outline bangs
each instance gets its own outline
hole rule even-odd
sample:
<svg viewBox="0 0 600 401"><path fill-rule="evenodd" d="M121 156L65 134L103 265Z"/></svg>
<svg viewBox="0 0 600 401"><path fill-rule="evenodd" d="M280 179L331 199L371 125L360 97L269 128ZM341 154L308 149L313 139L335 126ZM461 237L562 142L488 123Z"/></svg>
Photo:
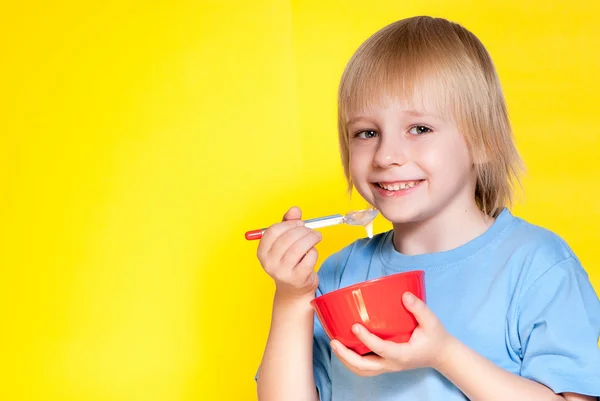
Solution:
<svg viewBox="0 0 600 401"><path fill-rule="evenodd" d="M415 111L428 112L427 108L435 108L437 113L443 117L455 121L464 103L465 75L470 75L475 69L461 46L456 43L460 41L457 35L453 37L446 32L434 32L408 24L402 29L396 28L392 35L389 29L383 29L364 43L357 51L348 64L342 77L338 95L340 117L347 121L349 115L365 111L374 106L386 107L397 99L410 105Z"/></svg>
<svg viewBox="0 0 600 401"><path fill-rule="evenodd" d="M350 115L357 114L368 111L371 107L390 107L395 101L400 101L409 105L413 110L426 114L432 112L431 108L435 109L435 113L445 118L454 120L457 103L455 97L450 95L457 92L448 84L449 78L433 63L422 59L417 62L406 60L409 55L401 54L383 54L381 58L375 57L368 57L359 65L349 65L346 71L346 77L340 87L339 96L340 116L343 121L347 122Z"/></svg>

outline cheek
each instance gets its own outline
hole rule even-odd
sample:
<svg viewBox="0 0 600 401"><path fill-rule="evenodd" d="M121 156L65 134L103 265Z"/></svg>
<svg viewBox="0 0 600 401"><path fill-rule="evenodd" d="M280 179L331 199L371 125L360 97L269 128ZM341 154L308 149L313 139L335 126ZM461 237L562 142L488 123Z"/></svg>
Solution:
<svg viewBox="0 0 600 401"><path fill-rule="evenodd" d="M349 156L349 163L350 171L355 174L366 174L366 167L370 165L372 161L370 154L363 148L358 147L356 148L350 149Z"/></svg>
<svg viewBox="0 0 600 401"><path fill-rule="evenodd" d="M444 147L446 144L439 142L431 144L424 144L425 146L419 152L420 156L420 166L426 173L430 174L432 173L448 167L448 161L451 157L453 150Z"/></svg>
<svg viewBox="0 0 600 401"><path fill-rule="evenodd" d="M427 149L422 151L422 164L421 168L427 173L439 172L449 175L461 174L461 171L470 170L472 165L472 160L467 147L463 140L459 138L452 139L454 140L440 141L428 144Z"/></svg>
<svg viewBox="0 0 600 401"><path fill-rule="evenodd" d="M349 173L352 180L355 186L360 184L361 181L364 174L364 173L361 172L365 170L364 169L358 168L356 162L353 163L352 160L349 167Z"/></svg>

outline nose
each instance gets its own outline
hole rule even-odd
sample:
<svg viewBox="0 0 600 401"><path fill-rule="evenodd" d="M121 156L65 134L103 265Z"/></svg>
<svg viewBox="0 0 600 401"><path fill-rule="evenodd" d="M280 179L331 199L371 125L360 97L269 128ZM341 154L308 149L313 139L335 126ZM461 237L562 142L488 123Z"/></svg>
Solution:
<svg viewBox="0 0 600 401"><path fill-rule="evenodd" d="M407 162L408 145L398 137L389 136L382 135L373 159L374 167L385 168L395 165L401 166Z"/></svg>

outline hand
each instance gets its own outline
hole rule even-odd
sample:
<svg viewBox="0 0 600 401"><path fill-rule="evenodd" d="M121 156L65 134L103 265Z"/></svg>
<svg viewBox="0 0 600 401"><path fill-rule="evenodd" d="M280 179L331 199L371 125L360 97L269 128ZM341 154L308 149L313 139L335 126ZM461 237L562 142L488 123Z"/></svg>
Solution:
<svg viewBox="0 0 600 401"><path fill-rule="evenodd" d="M407 343L397 343L383 340L370 332L363 326L358 324L354 325L353 332L375 355L361 356L344 346L337 340L331 341L332 350L349 370L360 376L373 376L383 373L427 367L439 368L443 364L449 348L454 339L445 329L440 321L421 299L406 291L402 298L405 306L416 318L418 325Z"/></svg>
<svg viewBox="0 0 600 401"><path fill-rule="evenodd" d="M262 236L257 252L258 259L266 272L275 281L277 293L281 295L303 296L311 294L313 297L318 284L318 277L314 270L318 255L317 251L314 247L321 239L321 234L304 226L301 217L301 212L299 208L293 207L283 216L283 221L268 228Z"/></svg>

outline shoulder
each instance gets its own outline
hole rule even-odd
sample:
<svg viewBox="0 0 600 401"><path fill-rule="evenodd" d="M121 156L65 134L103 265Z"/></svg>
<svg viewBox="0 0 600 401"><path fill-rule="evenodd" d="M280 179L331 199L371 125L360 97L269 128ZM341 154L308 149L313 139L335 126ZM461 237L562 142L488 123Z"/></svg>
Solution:
<svg viewBox="0 0 600 401"><path fill-rule="evenodd" d="M325 293L337 289L337 285L344 274L353 274L351 269L360 269L369 263L376 251L381 245L390 231L373 236L373 238L363 238L355 241L328 256L321 265L318 272L320 292Z"/></svg>
<svg viewBox="0 0 600 401"><path fill-rule="evenodd" d="M585 273L579 260L570 246L560 235L548 229L526 221L522 218L514 217L514 223L512 229L507 232L505 238L501 241L497 250L499 255L507 260L510 265L517 267L518 273L523 289L527 289L543 276L552 271L563 270L575 270L577 274Z"/></svg>
<svg viewBox="0 0 600 401"><path fill-rule="evenodd" d="M569 258L573 258L577 259L572 249L562 237L556 233L538 225L530 223L523 219L518 217L514 217L513 229L506 233L506 237L501 246L505 246L507 251L516 256L525 257L529 259L545 265L552 265Z"/></svg>

